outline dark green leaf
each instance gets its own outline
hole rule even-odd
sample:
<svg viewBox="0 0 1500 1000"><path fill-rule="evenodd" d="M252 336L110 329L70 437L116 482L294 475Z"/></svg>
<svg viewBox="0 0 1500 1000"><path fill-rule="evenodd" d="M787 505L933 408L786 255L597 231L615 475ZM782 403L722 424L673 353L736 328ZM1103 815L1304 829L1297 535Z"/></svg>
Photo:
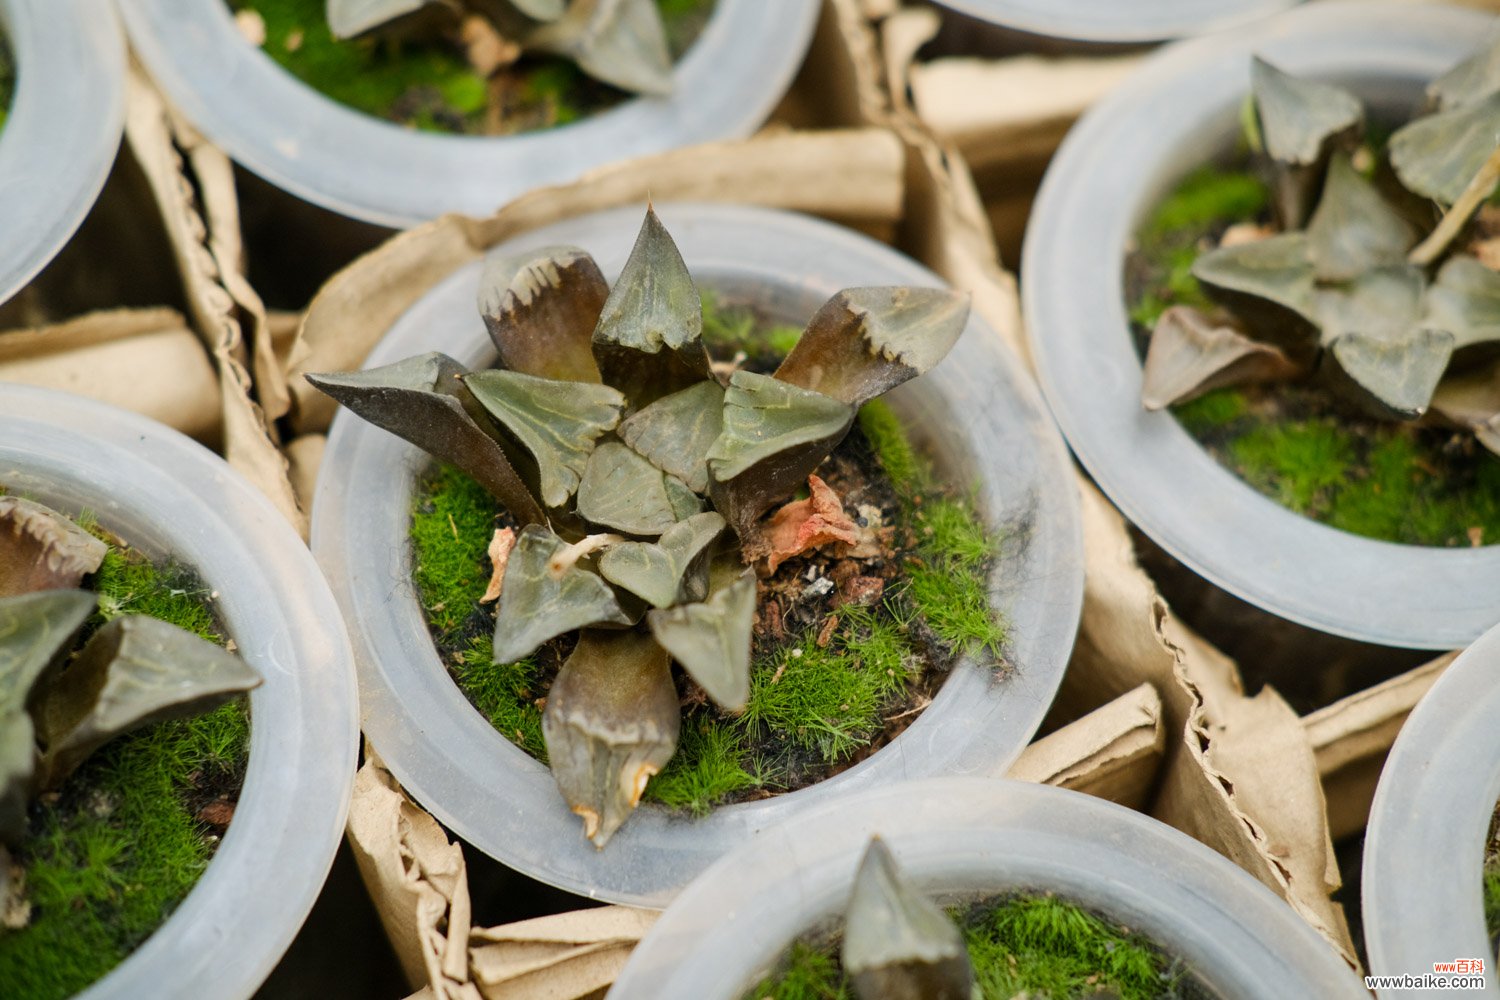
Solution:
<svg viewBox="0 0 1500 1000"><path fill-rule="evenodd" d="M1473 257L1458 255L1449 259L1439 271L1432 286L1427 290L1423 325L1431 329L1446 330L1455 336L1455 351L1500 339L1500 275Z"/></svg>
<svg viewBox="0 0 1500 1000"><path fill-rule="evenodd" d="M360 34L418 10L432 0L327 0L326 15L330 30L335 39L345 39Z"/></svg>
<svg viewBox="0 0 1500 1000"><path fill-rule="evenodd" d="M1215 323L1198 310L1183 306L1174 306L1167 309L1157 321L1152 334L1143 370L1142 402L1147 410L1158 410L1191 399L1217 388L1248 382L1294 378L1299 373L1297 367L1277 348L1249 339L1233 327Z"/></svg>
<svg viewBox="0 0 1500 1000"><path fill-rule="evenodd" d="M1257 338L1273 342L1295 359L1305 355L1313 348L1312 336L1316 319L1313 297L1314 278L1306 233L1296 232L1215 249L1197 258L1191 271L1211 296L1244 320Z"/></svg>
<svg viewBox="0 0 1500 1000"><path fill-rule="evenodd" d="M857 871L846 915L841 960L860 1000L971 1000L973 975L962 933L940 908L907 882L884 843L876 836L871 841Z"/></svg>
<svg viewBox="0 0 1500 1000"><path fill-rule="evenodd" d="M1431 401L1431 410L1457 426L1472 431L1483 446L1494 452L1500 453L1500 361L1478 369L1445 377L1436 390Z"/></svg>
<svg viewBox="0 0 1500 1000"><path fill-rule="evenodd" d="M600 376L592 351L592 335L610 290L594 259L584 250L569 246L552 246L506 255L490 254L481 277L478 301L480 313L500 356L500 367L521 373L567 382L599 383Z"/></svg>
<svg viewBox="0 0 1500 1000"><path fill-rule="evenodd" d="M497 609L493 648L495 663L512 663L525 658L550 639L582 627L594 625L629 625L633 622L608 584L585 562L565 559L569 546L549 530L535 525L523 528L508 559ZM559 556L564 557L561 569L554 565Z"/></svg>
<svg viewBox="0 0 1500 1000"><path fill-rule="evenodd" d="M117 736L154 722L199 715L262 683L260 676L238 656L175 625L144 615L128 615L110 620L95 633L77 657L38 691L35 713L42 749L42 782L48 787L56 788L96 749Z"/></svg>
<svg viewBox="0 0 1500 1000"><path fill-rule="evenodd" d="M1353 167L1348 156L1340 153L1332 156L1322 196L1307 229L1308 253L1318 281L1348 281L1373 268L1403 265L1406 253L1417 240L1417 231L1382 198L1374 186Z"/></svg>
<svg viewBox="0 0 1500 1000"><path fill-rule="evenodd" d="M706 600L648 612L647 619L652 633L656 639L720 707L732 712L744 711L749 698L752 631L758 591L754 572L744 571L732 584L714 591Z"/></svg>
<svg viewBox="0 0 1500 1000"><path fill-rule="evenodd" d="M106 545L59 513L41 504L18 497L0 495L0 598L47 590L70 589L78 586L84 576L97 570L106 552Z"/></svg>
<svg viewBox="0 0 1500 1000"><path fill-rule="evenodd" d="M538 468L541 497L546 507L562 508L577 488L597 439L617 427L626 401L617 390L601 384L556 381L512 371L486 370L463 375L463 382L496 423L516 438L534 460Z"/></svg>
<svg viewBox="0 0 1500 1000"><path fill-rule="evenodd" d="M853 421L856 408L836 399L771 377L737 370L725 395L723 431L709 452L710 492L717 508L743 538L752 530L757 519L773 504L789 496L843 438Z"/></svg>
<svg viewBox="0 0 1500 1000"><path fill-rule="evenodd" d="M1266 152L1274 162L1276 170L1274 190L1278 216L1286 229L1298 227L1307 216L1323 163L1332 148L1354 139L1363 123L1363 109L1358 99L1344 89L1316 81L1297 78L1255 56L1251 70L1252 91L1258 115L1259 129Z"/></svg>
<svg viewBox="0 0 1500 1000"><path fill-rule="evenodd" d="M683 521L703 511L705 507L703 500L683 481L672 475L664 475L664 483L670 507L676 520Z"/></svg>
<svg viewBox="0 0 1500 1000"><path fill-rule="evenodd" d="M707 453L722 430L724 389L715 381L702 381L688 388L664 397L635 413L619 427L619 436L628 446L663 471L680 478L696 493L706 493L708 486Z"/></svg>
<svg viewBox="0 0 1500 1000"><path fill-rule="evenodd" d="M1477 103L1415 119L1397 131L1391 138L1388 149L1391 164L1404 187L1418 195L1449 206L1455 203L1500 144L1500 92Z"/></svg>
<svg viewBox="0 0 1500 1000"><path fill-rule="evenodd" d="M547 520L539 502L517 472L497 439L497 432L480 424L476 418L490 422L459 379L464 370L456 360L439 353L430 353L378 368L355 372L306 375L310 383L364 419L461 468L481 484L522 524L542 524Z"/></svg>
<svg viewBox="0 0 1500 1000"><path fill-rule="evenodd" d="M775 373L777 379L827 395L856 407L914 377L925 373L945 357L964 329L969 311L969 295L945 289L906 287L848 288L836 294L815 314L802 336Z"/></svg>
<svg viewBox="0 0 1500 1000"><path fill-rule="evenodd" d="M1344 375L1365 397L1365 402L1377 412L1401 419L1411 419L1421 415L1427 409L1437 385L1448 365L1453 349L1453 336L1445 331L1415 330L1403 339L1382 339L1355 333L1344 334L1332 342L1330 352Z"/></svg>
<svg viewBox="0 0 1500 1000"><path fill-rule="evenodd" d="M1500 91L1500 40L1495 40L1459 63L1429 85L1427 90L1429 97L1438 108L1445 110L1479 102Z"/></svg>
<svg viewBox="0 0 1500 1000"><path fill-rule="evenodd" d="M578 490L577 511L587 522L613 528L628 534L642 536L658 536L679 520L668 491L664 474L645 459L621 443L610 441L600 445L590 457Z"/></svg>
<svg viewBox="0 0 1500 1000"><path fill-rule="evenodd" d="M608 632L585 630L555 679L547 696L542 722L550 766L564 800L584 821L585 835L601 849L636 807L650 777L658 773L675 752L680 725L680 707L666 652L651 637L635 630Z"/></svg>
<svg viewBox="0 0 1500 1000"><path fill-rule="evenodd" d="M624 90L643 94L665 96L672 92L672 65L660 12L653 0L573 0L562 17L540 27L525 39L526 47L560 54L572 59L589 75Z"/></svg>
<svg viewBox="0 0 1500 1000"><path fill-rule="evenodd" d="M657 542L625 542L611 546L599 559L599 569L604 578L659 608L670 607L682 598L684 577L724 529L726 522L722 516L712 511L694 515L668 528Z"/></svg>
<svg viewBox="0 0 1500 1000"><path fill-rule="evenodd" d="M610 294L593 335L593 350L606 383L622 389L636 409L710 377L709 359L701 340L702 324L701 299L678 249L652 209L648 209L646 218L620 277Z"/></svg>
<svg viewBox="0 0 1500 1000"><path fill-rule="evenodd" d="M1314 294L1315 310L1322 332L1322 343L1326 346L1346 333L1357 333L1372 341L1404 341L1420 326L1421 304L1426 280L1420 268L1404 266L1372 270L1343 285L1318 288Z"/></svg>

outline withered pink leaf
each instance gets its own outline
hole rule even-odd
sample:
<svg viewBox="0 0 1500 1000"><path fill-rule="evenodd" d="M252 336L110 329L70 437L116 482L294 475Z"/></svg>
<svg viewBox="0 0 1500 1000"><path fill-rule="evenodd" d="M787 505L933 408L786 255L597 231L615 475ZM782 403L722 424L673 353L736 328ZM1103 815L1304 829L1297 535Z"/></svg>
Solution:
<svg viewBox="0 0 1500 1000"><path fill-rule="evenodd" d="M551 246L512 254L490 254L482 271L478 301L480 313L500 356L500 367L525 374L566 382L600 383L600 374L592 352L592 336L609 293L608 283L592 257L585 250L569 246Z"/></svg>
<svg viewBox="0 0 1500 1000"><path fill-rule="evenodd" d="M1164 311L1153 329L1143 370L1142 403L1147 410L1159 410L1196 397L1217 388L1253 381L1266 381L1294 378L1300 370L1280 349L1250 339L1231 326L1216 323L1200 311L1187 306L1173 306Z"/></svg>
<svg viewBox="0 0 1500 1000"><path fill-rule="evenodd" d="M516 536L514 530L508 527L496 529L487 548L487 554L492 566L492 575L484 595L480 599L480 603L491 603L498 599L502 591L504 575L510 553L515 544Z"/></svg>
<svg viewBox="0 0 1500 1000"><path fill-rule="evenodd" d="M105 544L61 514L41 504L15 496L0 495L0 598L46 590L77 588L84 576L98 569L107 551Z"/></svg>
<svg viewBox="0 0 1500 1000"><path fill-rule="evenodd" d="M859 527L845 512L840 498L819 476L810 473L807 480L810 495L807 499L789 502L776 511L762 529L767 572L772 574L783 561L835 542L854 545L860 541Z"/></svg>

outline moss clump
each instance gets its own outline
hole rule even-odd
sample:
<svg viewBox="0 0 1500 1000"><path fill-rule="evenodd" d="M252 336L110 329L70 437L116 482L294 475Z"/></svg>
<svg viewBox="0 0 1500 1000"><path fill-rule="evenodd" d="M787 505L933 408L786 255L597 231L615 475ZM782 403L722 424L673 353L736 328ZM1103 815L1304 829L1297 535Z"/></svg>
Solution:
<svg viewBox="0 0 1500 1000"><path fill-rule="evenodd" d="M411 530L415 579L428 622L444 640L464 625L483 595L489 580L487 549L496 525L496 506L492 497L473 479L451 466L441 466L414 502Z"/></svg>
<svg viewBox="0 0 1500 1000"><path fill-rule="evenodd" d="M194 719L159 723L112 741L88 760L55 795L33 806L26 846L15 856L25 873L26 897L33 911L25 929L0 934L0 978L6 996L22 1000L56 1000L76 994L111 971L164 922L201 876L216 849L220 831L197 818L198 810L222 794L235 795L243 781L248 755L249 717L243 698ZM88 629L120 613L150 614L214 641L223 641L207 595L192 574L173 565L158 567L94 527L90 529L113 544L95 580L101 607Z"/></svg>
<svg viewBox="0 0 1500 1000"><path fill-rule="evenodd" d="M1077 906L1050 896L1021 896L990 906L977 907L954 916L962 927L976 981L984 1000L1011 1000L1019 995L1044 1000L1069 1000L1108 991L1122 1000L1155 1000L1182 995L1183 974L1150 943ZM748 993L745 1000L852 1000L853 995L831 942L821 948L799 941L790 948L783 970Z"/></svg>
<svg viewBox="0 0 1500 1000"><path fill-rule="evenodd" d="M13 98L15 81L13 64L9 49L3 37L0 37L0 130L4 127Z"/></svg>
<svg viewBox="0 0 1500 1000"><path fill-rule="evenodd" d="M456 38L402 39L380 35L342 40L333 38L325 18L325 0L229 0L233 10L259 13L266 27L265 52L292 75L327 96L358 111L427 131L480 134L504 134L565 125L621 102L630 95L586 76L574 63L557 57L527 56L491 81L475 71ZM714 0L659 0L672 56L676 59L691 45L712 13Z"/></svg>
<svg viewBox="0 0 1500 1000"><path fill-rule="evenodd" d="M1491 860L1484 873L1484 902L1486 925L1492 939L1500 935L1500 857Z"/></svg>
<svg viewBox="0 0 1500 1000"><path fill-rule="evenodd" d="M797 344L802 332L800 327L782 324L764 325L750 309L725 305L711 289L701 291L703 324L702 339L708 351L716 358L729 359L741 351L749 360L763 362L751 368L771 368Z"/></svg>

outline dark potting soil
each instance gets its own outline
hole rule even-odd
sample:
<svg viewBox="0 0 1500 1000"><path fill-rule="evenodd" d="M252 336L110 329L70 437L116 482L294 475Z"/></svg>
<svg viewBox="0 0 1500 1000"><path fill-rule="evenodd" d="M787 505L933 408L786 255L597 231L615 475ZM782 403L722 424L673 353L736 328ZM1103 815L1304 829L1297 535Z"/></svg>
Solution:
<svg viewBox="0 0 1500 1000"><path fill-rule="evenodd" d="M419 37L399 38L382 36L335 40L326 23L325 0L228 0L231 10L258 14L265 26L264 50L292 75L332 99L367 114L426 131L482 135L508 135L566 125L621 104L633 95L588 76L567 58L529 54L488 78L477 72L465 54L456 19L429 10L419 16L438 22ZM696 40L711 15L715 0L658 0L673 60L679 59Z"/></svg>
<svg viewBox="0 0 1500 1000"><path fill-rule="evenodd" d="M8 1000L60 1000L78 993L111 971L163 924L201 877L233 818L248 764L249 700L240 698L196 719L165 721L117 738L98 751L55 792L45 794L32 807L26 845L12 858L13 897L0 925L0 990ZM80 642L111 617L146 613L224 645L226 632L214 606L214 597L192 571L171 561L157 565L104 530L89 528L112 546L89 586L99 594L100 609L86 626Z"/></svg>
<svg viewBox="0 0 1500 1000"><path fill-rule="evenodd" d="M963 931L977 985L984 1000L1011 1000L1021 996L1043 1000L1071 1000L1083 997L1107 996L1125 1000L1207 1000L1211 996L1179 961L1171 958L1147 940L1104 917L1050 895L1020 895L949 911ZM854 993L840 963L838 935L795 942L781 958L776 972L744 995L743 1000L854 1000Z"/></svg>
<svg viewBox="0 0 1500 1000"><path fill-rule="evenodd" d="M964 653L998 660L1005 627L990 614L986 581L997 543L962 496L937 488L929 467L912 451L891 411L878 402L866 406L854 430L817 471L856 520L879 517L884 540L877 558L855 559L820 550L788 560L761 584L753 638L752 689L748 709L738 717L722 712L682 673L677 678L685 715L677 754L646 788L645 799L701 814L718 805L790 791L825 779L878 750L911 724ZM574 642L571 635L554 640L519 664L493 664L494 606L478 604L491 573L485 549L495 528L513 524L480 487L457 470L438 467L416 485L412 525L416 582L437 651L461 688L496 729L533 757L545 761L540 721L546 691ZM757 345L793 341L797 331L766 330L711 305L706 311L706 341L719 359L750 346L748 365L769 371L780 355Z"/></svg>
<svg viewBox="0 0 1500 1000"><path fill-rule="evenodd" d="M1500 542L1500 460L1468 434L1428 423L1401 423L1374 419L1345 405L1313 377L1302 382L1241 386L1217 390L1172 408L1180 423L1213 457L1258 491L1294 511L1353 534L1395 542L1432 546L1475 546ZM1190 271L1196 257L1217 245L1231 224L1271 225L1265 187L1242 160L1223 167L1208 166L1188 176L1159 206L1143 228L1125 262L1125 285L1136 345L1143 359L1155 319L1170 305L1214 308Z"/></svg>

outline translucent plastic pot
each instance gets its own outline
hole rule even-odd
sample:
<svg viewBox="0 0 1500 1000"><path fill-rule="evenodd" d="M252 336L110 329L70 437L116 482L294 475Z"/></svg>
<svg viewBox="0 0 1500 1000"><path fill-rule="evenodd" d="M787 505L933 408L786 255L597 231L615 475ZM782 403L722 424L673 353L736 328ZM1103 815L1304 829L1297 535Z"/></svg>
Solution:
<svg viewBox="0 0 1500 1000"><path fill-rule="evenodd" d="M0 214L6 236L0 242L0 304L9 299L49 263L78 227L103 186L120 144L124 117L124 38L112 5L94 0L0 0L0 29L14 59L15 85L12 104L0 134Z"/></svg>
<svg viewBox="0 0 1500 1000"><path fill-rule="evenodd" d="M1238 27L1290 7L1299 0L1083 0L937 0L940 4L984 21L1019 32L1046 37L1101 44L1129 44L1148 43L1215 32Z"/></svg>
<svg viewBox="0 0 1500 1000"><path fill-rule="evenodd" d="M202 877L170 918L118 967L80 995L88 1000L147 997L240 1000L253 994L289 946L320 890L341 839L352 787L357 748L356 686L350 651L337 607L305 545L266 499L215 455L189 439L145 418L80 397L0 383L0 484L70 514L92 510L102 524L151 557L174 557L194 569L218 596L216 606L244 659L259 671L265 682L250 695L250 758L233 821Z"/></svg>
<svg viewBox="0 0 1500 1000"><path fill-rule="evenodd" d="M998 680L989 667L968 660L956 666L931 706L889 746L833 778L790 794L719 808L701 821L643 804L601 852L587 842L546 769L495 731L450 679L430 639L411 579L410 508L414 478L432 462L422 451L342 411L333 422L314 507L313 548L346 614L360 674L364 731L408 791L453 831L495 859L541 880L581 894L644 906L662 907L695 874L766 827L859 790L925 774L1000 774L1030 739L1054 695L1072 645L1081 606L1082 568L1076 492L1061 443L1024 372L977 316L944 363L887 397L915 439L952 481L974 485L980 512L1001 535L1002 552L990 580L992 604L1010 624L1005 658L1014 671ZM784 212L739 206L667 205L659 209L699 286L718 290L726 302L752 305L773 321L803 323L831 295L845 286L893 284L940 285L941 279L883 244L828 223ZM442 351L469 365L490 364L495 356L475 306L480 264L457 270L397 321L365 363L372 367L426 351ZM537 230L505 245L507 250L571 243L590 249L611 281L619 274L641 221L640 206L581 217Z"/></svg>
<svg viewBox="0 0 1500 1000"><path fill-rule="evenodd" d="M187 118L242 165L279 187L310 202L357 219L392 227L409 226L451 211L481 217L534 187L566 182L607 163L699 143L748 135L764 121L794 77L810 42L820 4L815 0L720 0L698 39L676 64L671 97L639 98L566 126L507 137L477 137L418 132L342 106L292 76L241 35L224 0L120 0L131 41L153 76Z"/></svg>
<svg viewBox="0 0 1500 1000"><path fill-rule="evenodd" d="M912 882L945 906L973 903L1014 892L1052 892L1132 929L1186 964L1192 975L1221 1000L1369 997L1340 957L1289 906L1237 866L1201 843L1137 812L1075 792L1006 780L947 778L896 785L859 795L777 827L705 871L669 907L632 955L607 1000L738 1000L773 968L792 940L840 928L858 863L872 835L883 838Z"/></svg>
<svg viewBox="0 0 1500 1000"><path fill-rule="evenodd" d="M1489 824L1500 795L1500 628L1495 628L1470 647L1443 673L1403 725L1383 768L1372 806L1363 855L1362 914L1371 974L1397 975L1433 973L1433 963L1465 958L1483 959L1487 996L1500 996L1494 954L1484 915L1481 875ZM1448 993L1399 991L1381 996L1444 996Z"/></svg>
<svg viewBox="0 0 1500 1000"><path fill-rule="evenodd" d="M1274 614L1323 631L1385 646L1451 650L1471 642L1500 617L1500 547L1446 549L1389 543L1342 532L1295 513L1247 485L1205 451L1168 411L1146 412L1140 402L1142 369L1130 332L1123 276L1126 247L1162 197L1189 171L1235 149L1252 56L1258 54L1291 73L1339 82L1381 112L1407 117L1421 104L1425 85L1489 38L1496 21L1487 15L1434 5L1330 2L1309 5L1230 34L1181 43L1158 54L1075 125L1049 167L1028 226L1023 261L1023 298L1032 349L1046 397L1073 451L1115 505L1164 549L1219 587Z"/></svg>

